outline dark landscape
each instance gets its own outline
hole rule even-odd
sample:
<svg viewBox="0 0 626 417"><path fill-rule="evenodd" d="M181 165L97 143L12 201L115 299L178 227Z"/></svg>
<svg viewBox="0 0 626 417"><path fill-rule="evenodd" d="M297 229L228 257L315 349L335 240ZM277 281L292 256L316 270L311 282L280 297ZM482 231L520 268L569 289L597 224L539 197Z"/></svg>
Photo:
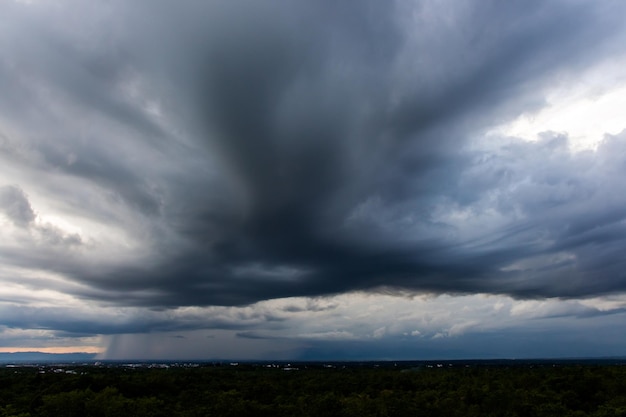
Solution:
<svg viewBox="0 0 626 417"><path fill-rule="evenodd" d="M120 362L7 364L0 368L0 417L51 416L361 416L626 416L626 358L603 359L533 360L395 361L365 362Z"/></svg>

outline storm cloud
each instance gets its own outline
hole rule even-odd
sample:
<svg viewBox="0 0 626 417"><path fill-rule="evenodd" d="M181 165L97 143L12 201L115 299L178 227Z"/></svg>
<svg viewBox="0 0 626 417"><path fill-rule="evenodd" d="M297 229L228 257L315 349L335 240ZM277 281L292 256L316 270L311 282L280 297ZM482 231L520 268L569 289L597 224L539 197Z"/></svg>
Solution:
<svg viewBox="0 0 626 417"><path fill-rule="evenodd" d="M596 67L625 59L626 32L620 18L626 10L620 2L511 1L507 2L315 1L168 2L159 0L147 5L123 2L3 2L0 8L0 207L4 239L0 244L1 280L11 287L46 289L103 306L167 311L185 307L239 306L288 297L320 297L355 292L390 294L496 294L521 299L579 299L625 292L626 199L620 191L626 171L626 131L602 132L594 147L575 149L573 132L545 130L529 140L496 128L551 106L546 91L568 88ZM93 320L95 334L208 328L242 329L249 338L251 326L214 321L187 326L160 317L107 324ZM84 334L91 320L42 322L44 315L35 312L40 327ZM17 327L29 320L16 311L3 325ZM16 295L13 304L29 304ZM285 307L294 314L304 307ZM626 79L617 71L615 83Z"/></svg>

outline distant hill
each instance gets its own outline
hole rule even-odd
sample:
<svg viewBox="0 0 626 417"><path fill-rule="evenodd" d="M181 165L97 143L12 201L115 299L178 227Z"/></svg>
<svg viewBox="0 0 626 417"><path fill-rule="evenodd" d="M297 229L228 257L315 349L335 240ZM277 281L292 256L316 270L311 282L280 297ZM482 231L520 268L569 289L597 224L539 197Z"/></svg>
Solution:
<svg viewBox="0 0 626 417"><path fill-rule="evenodd" d="M47 363L54 362L52 363L69 362L83 362L95 360L96 354L79 352L75 353L66 353L60 354L46 353L33 351L33 352L0 353L0 363L4 364L23 363Z"/></svg>

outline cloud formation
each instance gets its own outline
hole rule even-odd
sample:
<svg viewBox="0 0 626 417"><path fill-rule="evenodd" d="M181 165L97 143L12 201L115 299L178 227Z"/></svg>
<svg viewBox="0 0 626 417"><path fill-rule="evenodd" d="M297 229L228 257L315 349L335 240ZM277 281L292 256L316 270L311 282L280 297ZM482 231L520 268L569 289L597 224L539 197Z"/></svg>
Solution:
<svg viewBox="0 0 626 417"><path fill-rule="evenodd" d="M549 107L546 91L571 85L598 66L626 60L621 2L472 2L356 1L341 2L151 2L150 7L114 0L89 6L70 0L55 3L5 1L0 7L0 161L1 280L7 288L45 288L58 297L95 301L99 306L166 311L187 307L238 306L288 297L314 297L354 292L460 294L504 294L518 299L554 297L576 299L625 292L626 200L619 191L626 168L626 130L591 139L597 148L573 148L567 131L543 131L531 140L499 133L494 128ZM97 334L190 329L162 318L101 324L94 318L60 324L51 317L32 326L81 333L93 324ZM7 326L18 327L28 321L18 309L4 319ZM284 307L289 311L325 312L326 306ZM321 333L331 339L351 331L331 329ZM242 326L242 338L260 335ZM209 320L215 328L231 329L230 325ZM626 83L618 72L613 83Z"/></svg>
<svg viewBox="0 0 626 417"><path fill-rule="evenodd" d="M0 209L4 212L5 216L17 226L20 227L26 227L35 219L35 215L25 194L20 188L13 186L5 186L0 189Z"/></svg>

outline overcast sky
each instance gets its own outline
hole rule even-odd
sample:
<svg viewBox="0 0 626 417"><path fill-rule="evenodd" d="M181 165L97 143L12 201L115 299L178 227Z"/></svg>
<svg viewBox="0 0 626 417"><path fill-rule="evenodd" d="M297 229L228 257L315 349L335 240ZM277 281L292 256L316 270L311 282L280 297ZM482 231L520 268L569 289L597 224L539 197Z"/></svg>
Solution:
<svg viewBox="0 0 626 417"><path fill-rule="evenodd" d="M626 355L626 75L626 4L622 1L325 1L166 1L0 0L0 351L97 351L101 358L374 359L601 356Z"/></svg>

